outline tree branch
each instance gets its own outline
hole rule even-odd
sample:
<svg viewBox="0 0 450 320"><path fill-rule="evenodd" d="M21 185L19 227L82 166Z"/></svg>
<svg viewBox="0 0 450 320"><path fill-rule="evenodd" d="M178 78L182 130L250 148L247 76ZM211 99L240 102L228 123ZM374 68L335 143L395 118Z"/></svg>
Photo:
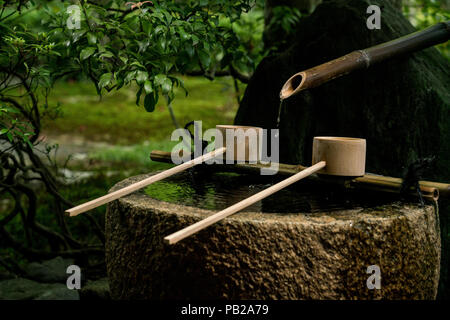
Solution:
<svg viewBox="0 0 450 320"><path fill-rule="evenodd" d="M194 70L187 72L183 73L190 76L203 76L210 80L213 80L215 76L216 77L231 76L237 79L246 84L248 84L250 80L251 77L241 73L237 71L234 67L230 66L230 70L223 70L215 71L212 75L208 75L206 71L198 70Z"/></svg>

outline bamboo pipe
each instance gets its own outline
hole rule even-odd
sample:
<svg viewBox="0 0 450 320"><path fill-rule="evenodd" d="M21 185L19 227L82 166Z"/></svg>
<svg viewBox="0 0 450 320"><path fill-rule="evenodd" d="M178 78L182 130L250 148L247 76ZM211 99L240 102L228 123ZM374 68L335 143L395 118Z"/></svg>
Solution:
<svg viewBox="0 0 450 320"><path fill-rule="evenodd" d="M319 86L329 81L345 75L357 70L369 68L372 65L397 56L417 51L448 41L450 38L450 21L442 22L420 31L362 50L355 51L336 59L304 71L296 73L286 81L281 90L279 98L283 100L297 94L303 90Z"/></svg>
<svg viewBox="0 0 450 320"><path fill-rule="evenodd" d="M121 189L85 203L72 208L65 211L70 216L75 216L104 204L108 203L121 197L129 194L137 190L163 179L185 170L213 158L220 156L226 152L226 148L223 147L196 158L174 167L155 175L133 184Z"/></svg>
<svg viewBox="0 0 450 320"><path fill-rule="evenodd" d="M167 243L174 244L183 239L235 213L257 202L316 172L319 172L325 175L342 176L360 176L364 174L365 167L366 139L338 137L315 137L313 143L313 155L312 159L313 165L290 177L260 192L198 222L164 238Z"/></svg>
<svg viewBox="0 0 450 320"><path fill-rule="evenodd" d="M403 179L366 173L364 176L353 178L345 182L345 186L349 188L357 188L374 190L395 193L400 193L402 187ZM420 190L424 198L431 200L436 200L439 195L443 197L450 197L450 184L430 181L419 181ZM257 164L248 164L238 164L231 166L208 166L215 170L225 170L236 171L246 173L253 173L260 172L261 168L269 168L269 165ZM307 167L300 165L292 165L279 163L277 173L281 175L294 175ZM150 155L151 160L159 162L172 163L170 152L153 150ZM339 183L339 181L327 179L314 175L307 178L317 180L321 182L334 183ZM409 189L409 194L415 194L417 190Z"/></svg>
<svg viewBox="0 0 450 320"><path fill-rule="evenodd" d="M165 242L170 244L174 244L181 240L201 230L255 203L296 182L322 169L326 166L326 162L322 161L278 183L262 191L227 208L200 221L174 233L164 238Z"/></svg>

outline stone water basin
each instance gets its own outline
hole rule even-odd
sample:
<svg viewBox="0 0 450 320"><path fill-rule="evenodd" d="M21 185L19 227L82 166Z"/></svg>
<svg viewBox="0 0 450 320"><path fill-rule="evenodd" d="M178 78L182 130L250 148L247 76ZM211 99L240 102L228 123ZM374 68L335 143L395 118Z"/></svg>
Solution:
<svg viewBox="0 0 450 320"><path fill-rule="evenodd" d="M279 181L282 177L237 174L232 173L188 171L164 180L109 204L106 219L106 259L112 297L118 299L187 299L434 299L437 293L440 259L440 238L435 206L431 204L422 207L414 201L404 201L395 195L356 191L345 191L339 188L304 182L299 182L232 216L174 245L164 244L164 237L262 190ZM367 267L377 265L381 273L381 289L369 289ZM129 178L114 185L111 192L152 175L148 174Z"/></svg>

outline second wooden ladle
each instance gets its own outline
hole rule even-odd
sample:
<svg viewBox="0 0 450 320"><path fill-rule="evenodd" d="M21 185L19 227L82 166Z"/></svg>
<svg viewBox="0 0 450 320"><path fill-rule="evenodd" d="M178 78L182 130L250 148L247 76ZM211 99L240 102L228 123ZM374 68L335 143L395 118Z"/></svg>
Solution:
<svg viewBox="0 0 450 320"><path fill-rule="evenodd" d="M316 172L322 174L345 177L356 177L365 175L366 140L357 138L333 137L315 137L313 143L313 149L312 166L307 168L296 174L256 194L202 220L194 224L163 238L167 243L174 244L183 239L190 236L223 219L275 193L304 178Z"/></svg>

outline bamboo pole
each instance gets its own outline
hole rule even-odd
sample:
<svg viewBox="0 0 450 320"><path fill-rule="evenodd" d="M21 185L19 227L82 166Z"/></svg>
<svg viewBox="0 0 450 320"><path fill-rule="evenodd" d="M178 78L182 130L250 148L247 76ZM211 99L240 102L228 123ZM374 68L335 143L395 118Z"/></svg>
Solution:
<svg viewBox="0 0 450 320"><path fill-rule="evenodd" d="M403 181L401 178L397 178L366 173L364 176L355 178L345 182L345 186L351 188L356 188L376 190L380 191L400 193ZM438 194L443 197L450 197L450 184L430 181L419 181L420 189L424 197L429 199L434 200ZM269 165L257 164L238 164L234 165L212 165L207 167L215 170L230 171L234 171L246 173L259 173L262 168L269 168ZM279 163L277 174L284 175L294 175L307 167L300 165L292 165ZM172 163L170 153L169 152L155 150L151 152L150 157L153 161ZM338 183L342 185L342 180L328 179L314 175L307 178L328 183ZM408 191L412 194L416 194L416 190L412 189ZM437 189L437 194L434 190Z"/></svg>
<svg viewBox="0 0 450 320"><path fill-rule="evenodd" d="M450 21L446 22L442 22L423 30L362 50L355 51L336 59L304 71L299 72L290 77L283 86L280 93L280 97L282 100L297 94L303 90L316 87L322 84L360 69L366 69L375 64L394 57L421 50L450 40Z"/></svg>
<svg viewBox="0 0 450 320"><path fill-rule="evenodd" d="M185 170L210 159L221 155L225 153L226 149L227 148L223 147L184 163L157 174L138 182L121 189L85 203L64 211L71 216L75 216L99 206L107 203L129 194L137 190L163 179Z"/></svg>
<svg viewBox="0 0 450 320"><path fill-rule="evenodd" d="M170 244L174 244L183 239L235 213L259 201L296 182L322 169L326 166L326 162L322 161L310 167L305 169L286 179L256 194L233 205L200 221L174 233L164 238L165 241Z"/></svg>

